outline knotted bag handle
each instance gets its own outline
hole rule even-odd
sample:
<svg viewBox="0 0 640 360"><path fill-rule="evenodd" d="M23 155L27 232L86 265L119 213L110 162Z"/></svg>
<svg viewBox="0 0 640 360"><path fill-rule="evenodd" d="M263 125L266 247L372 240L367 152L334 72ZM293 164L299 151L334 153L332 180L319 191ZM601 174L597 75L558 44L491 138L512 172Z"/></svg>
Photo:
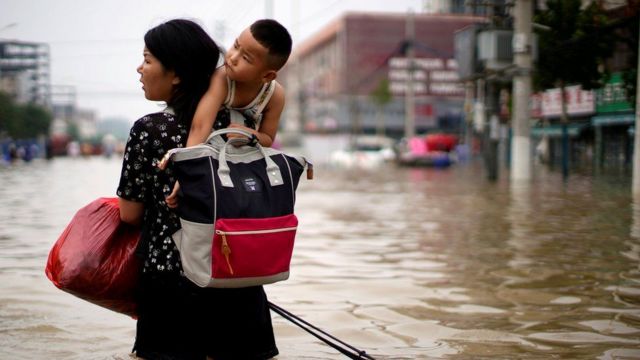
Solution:
<svg viewBox="0 0 640 360"><path fill-rule="evenodd" d="M227 163L226 158L227 146L231 143L239 143L246 144L245 139L236 140L232 138L221 147L218 160L219 164L217 174L223 187L234 187L230 174L230 169ZM276 163L267 155L263 147L258 143L254 146L259 150L266 162L266 171L271 186L278 186L284 183L280 169ZM220 135L232 133L245 136L250 140L253 134L245 130L234 128L225 128L212 132L205 142L208 143L215 137Z"/></svg>

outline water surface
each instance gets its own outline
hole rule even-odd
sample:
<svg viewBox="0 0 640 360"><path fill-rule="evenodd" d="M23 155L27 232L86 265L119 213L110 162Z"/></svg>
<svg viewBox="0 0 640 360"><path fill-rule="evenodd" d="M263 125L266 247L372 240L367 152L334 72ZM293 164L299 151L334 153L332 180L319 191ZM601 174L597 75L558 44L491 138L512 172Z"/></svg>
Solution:
<svg viewBox="0 0 640 360"><path fill-rule="evenodd" d="M479 164L457 165L446 170L398 168L391 164L376 171L341 170L318 166L314 181L301 180L296 208L300 223L290 280L266 287L271 300L335 336L381 359L542 359L640 359L640 204L632 204L628 179L574 175L565 184L558 175L536 167L536 179L527 185L487 182ZM48 251L77 209L99 196L114 196L121 160L96 157L42 161L0 168L0 359L127 359L135 334L135 321L76 298L55 288L43 274ZM342 355L274 313L276 338L281 354L277 359L342 359Z"/></svg>

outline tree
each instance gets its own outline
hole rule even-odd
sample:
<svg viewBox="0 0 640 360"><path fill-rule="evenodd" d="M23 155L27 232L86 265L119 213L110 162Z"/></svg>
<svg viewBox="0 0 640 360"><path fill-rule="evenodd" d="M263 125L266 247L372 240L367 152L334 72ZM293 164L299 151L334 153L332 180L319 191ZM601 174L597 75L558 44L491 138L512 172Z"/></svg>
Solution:
<svg viewBox="0 0 640 360"><path fill-rule="evenodd" d="M638 71L638 53L639 31L638 27L640 22L640 0L628 0L621 12L621 18L617 27L618 40L627 47L627 52L628 56L626 65L628 70L623 73L624 86L630 102L635 109L636 104L637 88L636 90Z"/></svg>
<svg viewBox="0 0 640 360"><path fill-rule="evenodd" d="M80 131L78 127L75 122L68 121L67 124L67 134L71 139L75 141L79 141L81 137L80 135Z"/></svg>
<svg viewBox="0 0 640 360"><path fill-rule="evenodd" d="M606 59L612 55L615 40L613 32L607 30L610 21L598 2L591 2L586 8L581 8L582 0L548 0L546 4L546 9L535 14L535 22L549 29L539 33L539 54L537 64L537 70L534 75L534 84L538 90L548 89L553 87L560 88L561 94L565 94L565 87L569 85L580 84L585 90L600 86L606 77L601 70ZM568 176L568 118L565 97L561 96L562 110L561 120L562 128L562 172L565 180Z"/></svg>
<svg viewBox="0 0 640 360"><path fill-rule="evenodd" d="M20 108L21 117L20 115L20 121L22 125L20 128L20 133L16 138L34 138L43 135L48 135L53 118L52 114L43 107L33 104L26 104Z"/></svg>
<svg viewBox="0 0 640 360"><path fill-rule="evenodd" d="M376 120L377 135L385 135L385 129L384 108L392 99L392 94L390 90L388 78L381 79L376 88L372 91L370 95L372 100L377 106L376 116L377 122Z"/></svg>
<svg viewBox="0 0 640 360"><path fill-rule="evenodd" d="M12 123L16 116L17 109L12 99L4 92L0 92L0 137L3 134L8 133Z"/></svg>
<svg viewBox="0 0 640 360"><path fill-rule="evenodd" d="M52 116L50 112L43 107L33 104L20 105L15 103L10 96L4 93L0 92L0 133L5 133L15 139L21 139L34 138L40 135L47 135L52 121Z"/></svg>

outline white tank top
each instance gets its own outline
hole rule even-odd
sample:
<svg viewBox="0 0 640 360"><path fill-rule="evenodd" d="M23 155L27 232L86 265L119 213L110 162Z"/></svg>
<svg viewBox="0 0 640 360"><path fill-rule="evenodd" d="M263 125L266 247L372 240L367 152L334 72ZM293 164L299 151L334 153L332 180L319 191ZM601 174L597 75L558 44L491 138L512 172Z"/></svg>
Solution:
<svg viewBox="0 0 640 360"><path fill-rule="evenodd" d="M276 81L274 80L264 84L257 95L247 106L241 107L232 107L231 105L234 99L236 86L235 82L227 77L228 91L227 96L224 102L223 106L229 109L231 123L245 124L245 117L255 120L255 129L259 129L260 123L263 117L263 112L274 92L276 87Z"/></svg>

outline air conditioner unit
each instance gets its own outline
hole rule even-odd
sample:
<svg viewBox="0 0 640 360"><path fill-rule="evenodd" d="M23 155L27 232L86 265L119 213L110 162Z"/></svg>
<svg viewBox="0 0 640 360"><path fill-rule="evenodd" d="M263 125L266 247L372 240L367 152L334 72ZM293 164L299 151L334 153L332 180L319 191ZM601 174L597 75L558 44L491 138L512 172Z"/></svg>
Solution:
<svg viewBox="0 0 640 360"><path fill-rule="evenodd" d="M477 45L478 47L478 59L484 62L486 68L492 70L501 70L513 63L513 50L512 43L513 31L509 30L487 30L479 33Z"/></svg>

